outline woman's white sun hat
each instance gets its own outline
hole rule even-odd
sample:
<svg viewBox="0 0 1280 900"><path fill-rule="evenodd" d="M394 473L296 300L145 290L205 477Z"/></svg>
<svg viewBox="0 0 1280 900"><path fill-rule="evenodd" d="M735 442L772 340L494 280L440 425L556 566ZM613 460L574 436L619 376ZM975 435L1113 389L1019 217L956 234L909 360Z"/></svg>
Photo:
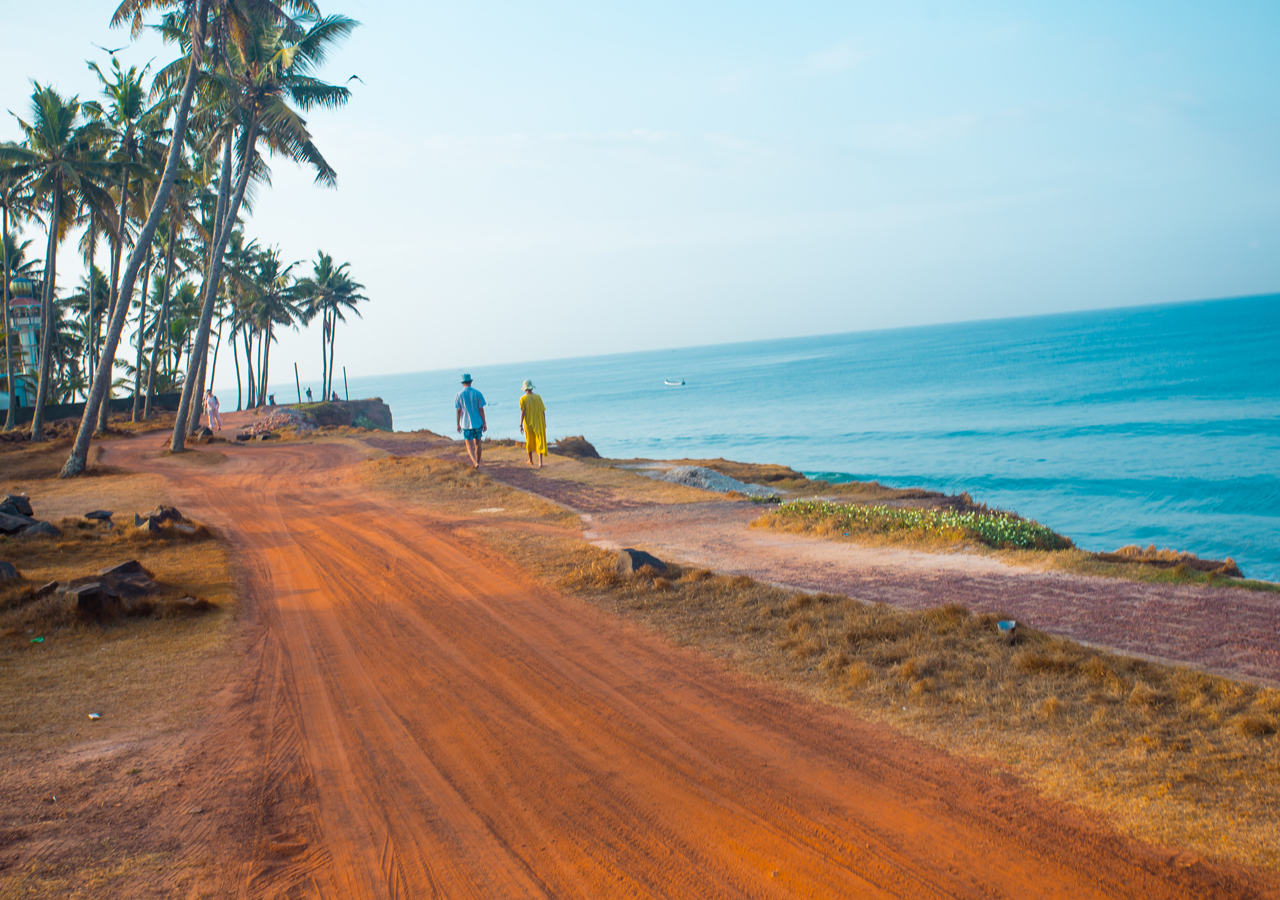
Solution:
<svg viewBox="0 0 1280 900"><path fill-rule="evenodd" d="M531 380L525 379L522 385L522 390L533 390L534 386Z"/></svg>

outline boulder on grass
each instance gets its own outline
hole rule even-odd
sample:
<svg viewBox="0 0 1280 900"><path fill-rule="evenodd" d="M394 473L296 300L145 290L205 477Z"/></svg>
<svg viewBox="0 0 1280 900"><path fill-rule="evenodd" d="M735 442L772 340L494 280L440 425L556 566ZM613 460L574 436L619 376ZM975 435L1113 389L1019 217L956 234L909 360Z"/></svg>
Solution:
<svg viewBox="0 0 1280 900"><path fill-rule="evenodd" d="M97 574L101 576L129 576L140 575L150 578L152 574L136 560L131 560L112 566L100 569Z"/></svg>
<svg viewBox="0 0 1280 900"><path fill-rule="evenodd" d="M6 495L0 502L0 513L12 515L21 515L30 517L34 515L29 499L24 495Z"/></svg>
<svg viewBox="0 0 1280 900"><path fill-rule="evenodd" d="M0 561L0 582L12 581L20 579L21 575L18 569L12 564L6 561Z"/></svg>
<svg viewBox="0 0 1280 900"><path fill-rule="evenodd" d="M82 618L97 619L112 615L118 612L122 606L119 593L102 582L91 582L59 589L59 592L76 600L77 615Z"/></svg>
<svg viewBox="0 0 1280 900"><path fill-rule="evenodd" d="M667 570L667 565L657 558L646 552L629 548L625 548L618 552L617 569L618 573L624 576L629 576L646 566L657 572L661 572Z"/></svg>
<svg viewBox="0 0 1280 900"><path fill-rule="evenodd" d="M601 458L599 453L593 445L580 435L564 437L552 443L548 448L550 453L580 459L586 458L597 459Z"/></svg>
<svg viewBox="0 0 1280 900"><path fill-rule="evenodd" d="M61 537L62 533L60 529L48 522L38 521L23 529L20 533L23 537L48 537L52 538Z"/></svg>
<svg viewBox="0 0 1280 900"><path fill-rule="evenodd" d="M19 532L35 524L36 520L28 515L22 514L14 514L0 513L0 533L11 534Z"/></svg>

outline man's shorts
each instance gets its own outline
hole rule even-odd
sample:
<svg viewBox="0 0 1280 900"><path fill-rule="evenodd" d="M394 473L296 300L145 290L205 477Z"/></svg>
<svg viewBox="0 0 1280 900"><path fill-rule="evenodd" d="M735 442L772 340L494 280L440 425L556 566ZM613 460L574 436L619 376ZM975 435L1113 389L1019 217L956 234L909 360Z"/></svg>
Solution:
<svg viewBox="0 0 1280 900"><path fill-rule="evenodd" d="M482 440L483 428L473 428L471 429L464 429L463 434L464 440Z"/></svg>

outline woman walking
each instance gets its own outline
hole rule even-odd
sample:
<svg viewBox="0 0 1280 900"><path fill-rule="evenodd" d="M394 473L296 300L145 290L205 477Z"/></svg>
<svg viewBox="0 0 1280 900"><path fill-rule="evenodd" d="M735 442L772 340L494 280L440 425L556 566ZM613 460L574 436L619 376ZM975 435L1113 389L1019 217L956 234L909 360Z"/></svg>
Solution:
<svg viewBox="0 0 1280 900"><path fill-rule="evenodd" d="M527 378L522 385L523 393L519 400L520 412L520 429L525 438L529 466L534 467L534 452L538 454L537 468L541 468L543 459L547 452L545 413L545 405L541 397L533 392L534 385Z"/></svg>

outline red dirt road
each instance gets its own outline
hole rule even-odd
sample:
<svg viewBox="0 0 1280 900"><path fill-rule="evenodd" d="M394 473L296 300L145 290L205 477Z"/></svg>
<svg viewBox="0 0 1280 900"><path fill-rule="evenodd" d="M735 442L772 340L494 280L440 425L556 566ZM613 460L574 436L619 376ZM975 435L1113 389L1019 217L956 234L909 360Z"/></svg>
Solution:
<svg viewBox="0 0 1280 900"><path fill-rule="evenodd" d="M993 897L1134 898L1280 896L1272 876L1199 861L1121 839L1093 821L1037 798L1008 778L928 749L891 731L727 674L719 666L539 586L470 539L463 527L369 499L344 470L359 454L341 444L284 444L231 448L222 466L189 466L152 458L158 437L105 444L104 462L163 473L173 479L173 499L184 511L225 529L244 568L249 612L241 680L223 694L157 826L171 830L180 852L204 874L189 896L381 898L656 897Z"/></svg>

